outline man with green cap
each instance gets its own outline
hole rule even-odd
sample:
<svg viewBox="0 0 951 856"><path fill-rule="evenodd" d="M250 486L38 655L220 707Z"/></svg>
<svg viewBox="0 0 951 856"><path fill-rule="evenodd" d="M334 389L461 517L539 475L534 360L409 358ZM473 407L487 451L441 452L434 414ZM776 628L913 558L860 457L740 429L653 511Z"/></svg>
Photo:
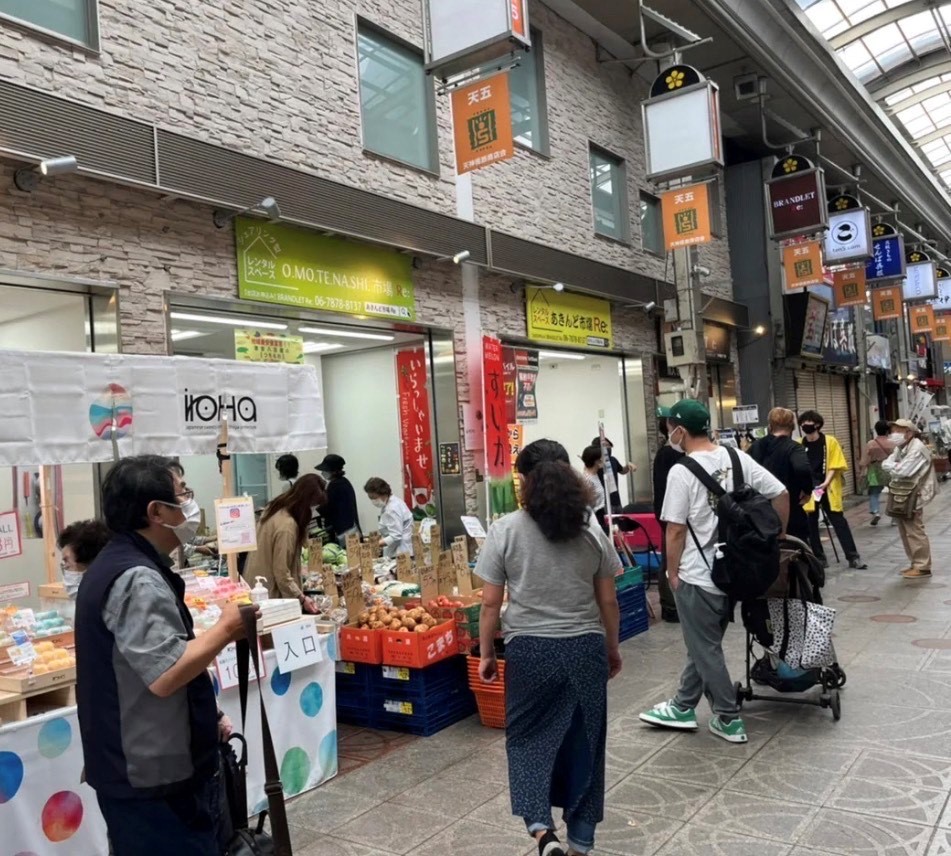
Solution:
<svg viewBox="0 0 951 856"><path fill-rule="evenodd" d="M682 458L684 453L670 446L667 423L670 411L665 407L657 407L658 426L662 439L662 445L658 450L653 462L653 504L655 516L660 524L663 535L661 546L661 566L659 570L658 584L662 621L674 623L679 622L675 599L667 578L666 526L661 517L666 491L668 475L672 467Z"/></svg>
<svg viewBox="0 0 951 856"><path fill-rule="evenodd" d="M718 521L716 513L717 499L684 464L677 464L670 470L661 518L666 523L667 573L675 598L687 652L687 660L676 696L639 715L642 721L659 727L693 731L698 729L695 708L705 694L714 714L707 725L712 733L731 743L747 743L747 736L721 645L733 609L728 597L712 582L712 569L717 551ZM730 453L710 440L710 415L700 402L686 398L671 407L668 418L670 448L682 450L707 471L728 493L744 482L772 501L785 529L789 512L789 497L783 484L744 452L737 451L743 473L734 474Z"/></svg>

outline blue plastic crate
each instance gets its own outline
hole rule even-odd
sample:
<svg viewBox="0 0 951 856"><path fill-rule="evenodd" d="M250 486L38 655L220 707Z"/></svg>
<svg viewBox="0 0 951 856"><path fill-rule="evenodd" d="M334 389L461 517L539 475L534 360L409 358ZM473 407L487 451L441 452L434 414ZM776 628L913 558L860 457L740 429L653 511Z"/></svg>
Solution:
<svg viewBox="0 0 951 856"><path fill-rule="evenodd" d="M342 703L342 700L338 697L336 710L338 722L359 727L375 727L372 708L365 702L361 705L354 705Z"/></svg>
<svg viewBox="0 0 951 856"><path fill-rule="evenodd" d="M648 631L650 625L646 622L638 623L626 628L621 628L619 635L619 642L623 642L635 636Z"/></svg>
<svg viewBox="0 0 951 856"><path fill-rule="evenodd" d="M419 736L430 736L474 714L476 710L475 698L467 687L464 692L457 693L449 703L431 704L405 702L401 704L413 704L412 713L405 707L403 712L393 709L397 699L389 699L390 709L384 707L381 713L374 710L372 715L373 727L409 733Z"/></svg>
<svg viewBox="0 0 951 856"><path fill-rule="evenodd" d="M375 667L366 664L349 662L336 662L335 667L336 686L338 692L365 693L369 691L372 679L372 671Z"/></svg>
<svg viewBox="0 0 951 856"><path fill-rule="evenodd" d="M418 698L435 697L457 688L469 686L465 657L455 656L423 669L386 666L378 666L370 667L370 693L375 696L397 691L401 698Z"/></svg>
<svg viewBox="0 0 951 856"><path fill-rule="evenodd" d="M649 551L641 551L633 553L634 560L637 565L646 571L655 571L659 570L661 562L661 556L659 550L657 552Z"/></svg>

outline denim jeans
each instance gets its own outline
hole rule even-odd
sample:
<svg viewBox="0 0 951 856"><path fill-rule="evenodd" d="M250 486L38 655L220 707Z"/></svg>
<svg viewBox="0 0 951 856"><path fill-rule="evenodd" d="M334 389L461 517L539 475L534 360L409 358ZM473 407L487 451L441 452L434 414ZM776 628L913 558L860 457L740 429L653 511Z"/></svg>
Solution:
<svg viewBox="0 0 951 856"><path fill-rule="evenodd" d="M213 856L219 855L218 826L220 819L220 784L216 775L204 783L196 785L186 791L165 797L141 799L121 799L98 796L99 805L107 826L112 856Z"/></svg>
<svg viewBox="0 0 951 856"><path fill-rule="evenodd" d="M876 516L880 515L880 497L883 490L884 486L880 485L878 486L869 486L869 507L870 513Z"/></svg>
<svg viewBox="0 0 951 856"><path fill-rule="evenodd" d="M571 850L581 854L587 854L594 848L595 826L585 821L566 819L567 825L567 842ZM527 824L529 833L533 836L538 832L545 832L548 828L544 823Z"/></svg>

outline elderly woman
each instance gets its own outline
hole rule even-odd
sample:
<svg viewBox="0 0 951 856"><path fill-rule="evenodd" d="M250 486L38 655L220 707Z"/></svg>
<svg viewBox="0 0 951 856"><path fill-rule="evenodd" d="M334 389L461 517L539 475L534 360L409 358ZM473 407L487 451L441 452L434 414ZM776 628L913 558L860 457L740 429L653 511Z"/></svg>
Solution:
<svg viewBox="0 0 951 856"><path fill-rule="evenodd" d="M401 499L393 495L390 485L383 478L373 477L366 482L364 489L373 505L379 510L379 531L383 546L383 557L391 558L403 553L412 554L412 543L414 518L407 504Z"/></svg>
<svg viewBox="0 0 951 856"><path fill-rule="evenodd" d="M888 438L894 445L894 450L882 463L882 467L891 479L888 489L896 495L890 498L887 514L896 518L905 551L911 565L901 573L905 579L917 579L930 578L932 574L932 561L930 543L923 524L923 507L934 498L936 491L936 479L930 450L920 438L917 426L910 420L900 419L889 422L891 433ZM918 497L902 514L895 513L896 498L916 488Z"/></svg>
<svg viewBox="0 0 951 856"><path fill-rule="evenodd" d="M60 533L56 543L61 553L61 570L66 591L70 599L75 601L84 572L111 538L111 533L106 525L99 520L91 519L72 523Z"/></svg>
<svg viewBox="0 0 951 856"><path fill-rule="evenodd" d="M552 440L538 440L519 453L515 468L521 477L521 508L491 525L475 571L485 582L480 623L481 677L486 683L497 680L499 670L493 645L505 588L510 600L502 623L506 646L506 740L513 814L523 817L530 835L536 839L540 856L566 856L554 832L552 806L562 807L571 854L587 854L593 849L596 824L602 821L605 783L606 709L607 681L620 672L619 616L614 577L622 569L617 553L591 513L592 493L580 474L572 468L566 449Z"/></svg>

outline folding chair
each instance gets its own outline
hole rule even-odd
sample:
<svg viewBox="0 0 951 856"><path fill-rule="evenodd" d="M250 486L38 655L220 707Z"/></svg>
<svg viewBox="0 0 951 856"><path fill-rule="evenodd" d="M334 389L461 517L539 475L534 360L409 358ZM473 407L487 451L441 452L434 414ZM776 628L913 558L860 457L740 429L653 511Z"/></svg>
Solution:
<svg viewBox="0 0 951 856"><path fill-rule="evenodd" d="M661 548L662 530L660 524L652 513L613 514L614 521L627 521L620 532L625 546L632 555L637 564L645 569L645 580L648 587L652 576L656 580L662 564Z"/></svg>

